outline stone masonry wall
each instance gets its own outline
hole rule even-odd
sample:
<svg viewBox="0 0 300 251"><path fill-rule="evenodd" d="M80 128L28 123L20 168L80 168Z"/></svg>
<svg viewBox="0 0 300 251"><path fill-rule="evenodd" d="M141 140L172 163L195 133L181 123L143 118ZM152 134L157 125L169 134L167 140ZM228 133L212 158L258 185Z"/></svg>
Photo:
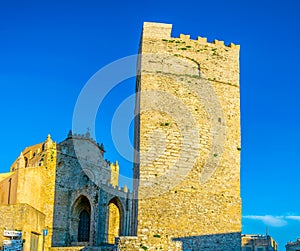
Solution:
<svg viewBox="0 0 300 251"><path fill-rule="evenodd" d="M17 173L8 173L7 177L3 178L0 182L0 204L15 204L16 202L16 195L17 189L18 177Z"/></svg>
<svg viewBox="0 0 300 251"><path fill-rule="evenodd" d="M0 221L0 247L4 239L10 239L6 237L3 237L3 233L5 229L8 230L18 230L22 231L22 237L24 244L23 251L30 251L31 236L31 232L38 235L38 250L42 251L42 241L43 243L42 231L45 225L45 215L39 211L29 205L25 204L14 204L12 205L0 205L0 216L1 214Z"/></svg>
<svg viewBox="0 0 300 251"><path fill-rule="evenodd" d="M205 38L200 37L196 40L191 40L188 35L182 35L178 38L171 38L171 24L144 23L140 50L139 75L137 85L137 109L140 113L139 123L136 123L135 136L140 152L139 156L134 158L141 160L135 169L135 176L139 178L137 209L137 237L129 240L124 237L119 239L119 250L211 250L236 251L240 249L241 215L240 182L240 105L239 82L239 46L232 44L226 47L222 41L207 42Z"/></svg>
<svg viewBox="0 0 300 251"><path fill-rule="evenodd" d="M53 247L83 246L87 245L92 246L98 246L106 244L109 240L112 244L115 236L110 236L108 224L109 220L108 210L110 202L116 202L121 211L122 218L120 228L120 234L128 235L130 231L129 221L131 220L130 208L131 210L131 194L127 188L119 188L118 183L119 167L118 163L112 165L104 159L104 150L87 135L81 136L69 134L68 138L58 144L57 151L57 162L55 192L54 227L52 242ZM89 240L85 243L78 242L78 229L79 215L81 210L86 207L90 208L90 225Z"/></svg>
<svg viewBox="0 0 300 251"><path fill-rule="evenodd" d="M15 171L18 175L17 198L17 203L27 203L41 212L45 215L45 224L42 229L48 229L48 234L45 238L45 250L51 247L52 232L54 205L55 181L56 159L56 145L49 137L45 142L44 146L44 150L40 152L39 158L44 160L41 166L30 167L24 168L20 168Z"/></svg>

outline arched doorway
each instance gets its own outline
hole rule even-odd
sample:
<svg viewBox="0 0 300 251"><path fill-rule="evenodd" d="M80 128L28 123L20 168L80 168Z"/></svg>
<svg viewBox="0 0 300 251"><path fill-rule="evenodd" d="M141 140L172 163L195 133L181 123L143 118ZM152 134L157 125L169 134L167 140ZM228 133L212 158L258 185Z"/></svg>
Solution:
<svg viewBox="0 0 300 251"><path fill-rule="evenodd" d="M78 242L87 242L89 241L90 223L90 214L86 211L88 210L84 210L80 213L79 217L78 232Z"/></svg>
<svg viewBox="0 0 300 251"><path fill-rule="evenodd" d="M114 244L115 242L115 238L121 235L122 231L123 215L123 209L120 200L116 197L111 200L110 201L108 205L108 236L107 240L109 244Z"/></svg>
<svg viewBox="0 0 300 251"><path fill-rule="evenodd" d="M77 198L73 205L72 209L72 213L70 229L71 236L72 242L89 242L90 238L91 213L91 206L89 201L87 197L82 195L81 196Z"/></svg>

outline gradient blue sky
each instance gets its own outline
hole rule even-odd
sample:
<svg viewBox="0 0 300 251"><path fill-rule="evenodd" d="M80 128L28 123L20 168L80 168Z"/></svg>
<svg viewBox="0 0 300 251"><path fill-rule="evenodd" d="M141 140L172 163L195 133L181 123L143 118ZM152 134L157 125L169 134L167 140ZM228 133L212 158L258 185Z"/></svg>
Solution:
<svg viewBox="0 0 300 251"><path fill-rule="evenodd" d="M203 35L210 40L217 39L241 45L241 85L242 143L241 183L243 206L243 233L264 233L267 225L270 234L277 240L282 251L286 242L300 237L299 167L299 124L300 120L299 103L299 61L300 55L299 44L300 2L296 1L222 1L218 0L210 1L110 1L59 1L16 1L0 1L0 81L1 85L0 98L0 172L7 172L12 163L24 147L43 141L49 132L55 141L59 142L63 140L72 126L73 109L80 91L91 76L103 66L125 56L137 53L142 25L144 21L173 23L172 35L176 37L181 33L190 34L192 38ZM112 161L119 159L124 174L128 176L132 168L130 162L120 158L111 141L110 132L110 123L113 111L123 99L134 92L134 79L119 84L107 98L99 110L96 127L97 141L104 143L107 151L106 157Z"/></svg>

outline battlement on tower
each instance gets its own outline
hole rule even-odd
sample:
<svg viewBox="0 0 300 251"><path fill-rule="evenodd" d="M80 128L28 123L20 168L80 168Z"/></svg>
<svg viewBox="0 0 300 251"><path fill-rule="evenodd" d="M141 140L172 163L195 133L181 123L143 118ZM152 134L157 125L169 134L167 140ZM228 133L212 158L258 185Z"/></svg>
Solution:
<svg viewBox="0 0 300 251"><path fill-rule="evenodd" d="M187 41L188 40L202 44L221 47L225 47L239 50L240 46L233 43L228 44L230 45L225 45L224 41L218 40L216 39L211 42L208 42L208 39L205 37L198 36L197 40L192 39L191 40L190 35L184 34L180 34L178 38L171 37L172 28L172 24L159 23L145 22L143 28L143 37L146 38L159 38L166 39L167 42L175 42L181 40Z"/></svg>
<svg viewBox="0 0 300 251"><path fill-rule="evenodd" d="M212 42L208 42L207 38L199 36L196 40L190 38L190 35L180 34L178 38L171 37L172 25L170 24L152 23L144 23L143 30L139 52L142 56L141 65L141 69L145 72L150 72L158 74L162 73L190 75L192 77L198 76L209 81L224 83L235 86L239 86L239 56L240 46L232 43L225 45L224 41L214 40ZM177 70L183 66L186 70ZM164 66L160 63L164 61Z"/></svg>

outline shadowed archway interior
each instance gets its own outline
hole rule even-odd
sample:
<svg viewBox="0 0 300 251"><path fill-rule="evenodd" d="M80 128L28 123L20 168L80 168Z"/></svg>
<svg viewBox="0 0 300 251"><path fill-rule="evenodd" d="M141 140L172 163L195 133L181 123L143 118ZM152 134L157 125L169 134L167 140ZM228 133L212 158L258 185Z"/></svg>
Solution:
<svg viewBox="0 0 300 251"><path fill-rule="evenodd" d="M81 242L85 242L89 241L89 237L90 223L90 214L86 211L88 210L84 210L80 213L79 217L78 232L78 241Z"/></svg>
<svg viewBox="0 0 300 251"><path fill-rule="evenodd" d="M108 207L108 243L110 244L114 244L115 242L115 238L120 236L122 232L122 231L123 213L122 205L120 201L117 197L115 197L109 202Z"/></svg>
<svg viewBox="0 0 300 251"><path fill-rule="evenodd" d="M71 226L72 236L73 236L72 240L76 242L89 242L90 236L91 213L91 205L87 197L82 195L78 197L73 206L72 215L72 221Z"/></svg>

